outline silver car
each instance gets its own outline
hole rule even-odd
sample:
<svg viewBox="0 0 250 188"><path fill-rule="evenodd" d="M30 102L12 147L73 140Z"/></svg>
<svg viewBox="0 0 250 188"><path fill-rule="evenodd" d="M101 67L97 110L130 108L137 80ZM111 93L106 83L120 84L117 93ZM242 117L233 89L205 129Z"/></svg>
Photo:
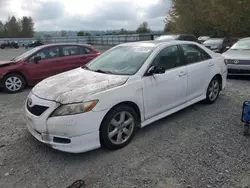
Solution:
<svg viewBox="0 0 250 188"><path fill-rule="evenodd" d="M225 60L228 65L228 75L250 75L250 36L249 38L245 38L241 39L232 46L229 50L222 54L225 58Z"/></svg>

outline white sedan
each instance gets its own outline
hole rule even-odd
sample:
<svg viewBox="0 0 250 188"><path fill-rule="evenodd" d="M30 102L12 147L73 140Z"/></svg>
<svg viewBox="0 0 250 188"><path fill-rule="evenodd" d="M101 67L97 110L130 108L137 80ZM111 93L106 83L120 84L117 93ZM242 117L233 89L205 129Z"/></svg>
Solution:
<svg viewBox="0 0 250 188"><path fill-rule="evenodd" d="M142 42L128 43L116 46L95 59L86 66L45 79L33 88L28 97L25 106L25 111L27 119L27 126L31 134L38 140L46 144L55 149L67 152L76 153L85 152L103 146L110 149L118 149L127 145L131 140L137 127L141 128L153 122L200 101L204 101L210 104L214 103L218 97L220 92L226 86L227 68L223 57L196 43L180 41L150 41Z"/></svg>

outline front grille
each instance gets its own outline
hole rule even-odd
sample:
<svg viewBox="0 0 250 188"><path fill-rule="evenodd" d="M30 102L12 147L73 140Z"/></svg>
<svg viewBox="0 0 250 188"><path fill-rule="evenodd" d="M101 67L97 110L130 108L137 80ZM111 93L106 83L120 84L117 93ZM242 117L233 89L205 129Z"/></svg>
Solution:
<svg viewBox="0 0 250 188"><path fill-rule="evenodd" d="M232 69L228 69L228 73L231 74L249 74L250 76L250 70L244 70Z"/></svg>
<svg viewBox="0 0 250 188"><path fill-rule="evenodd" d="M227 59L227 63L229 64L242 65L250 65L250 59L248 60L243 60L231 59Z"/></svg>
<svg viewBox="0 0 250 188"><path fill-rule="evenodd" d="M28 102L26 105L29 112L36 116L41 116L49 107L37 105L35 105L31 107L28 105Z"/></svg>

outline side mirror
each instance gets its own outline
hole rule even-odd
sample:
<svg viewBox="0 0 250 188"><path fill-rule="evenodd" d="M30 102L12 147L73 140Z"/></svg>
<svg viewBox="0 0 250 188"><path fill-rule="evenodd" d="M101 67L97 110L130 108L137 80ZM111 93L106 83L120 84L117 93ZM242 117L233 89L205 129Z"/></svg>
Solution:
<svg viewBox="0 0 250 188"><path fill-rule="evenodd" d="M41 56L35 56L34 58L34 62L37 63L39 63L40 59L41 61Z"/></svg>
<svg viewBox="0 0 250 188"><path fill-rule="evenodd" d="M161 67L153 66L149 68L147 72L148 77L149 76L155 74L164 74L165 72L165 68Z"/></svg>

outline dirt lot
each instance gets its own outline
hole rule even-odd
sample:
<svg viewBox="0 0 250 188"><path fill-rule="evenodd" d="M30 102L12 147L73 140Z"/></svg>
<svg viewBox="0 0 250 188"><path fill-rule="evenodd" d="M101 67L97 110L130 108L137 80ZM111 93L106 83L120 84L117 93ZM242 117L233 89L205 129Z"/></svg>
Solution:
<svg viewBox="0 0 250 188"><path fill-rule="evenodd" d="M65 188L77 179L85 179L87 188L99 187L104 188L126 188L141 188L145 187L154 188L196 188L245 188L250 187L250 137L242 136L242 125L240 121L242 102L250 99L250 78L230 78L227 87L216 103L211 105L196 104L184 110L150 125L138 132L132 142L125 148L113 152L101 149L82 154L74 155L53 150L36 141L28 132L25 125L23 106L30 89L18 94L10 95L0 92L0 188L45 188L49 187L56 188ZM0 50L0 59L10 59L17 54L22 52L18 50Z"/></svg>

